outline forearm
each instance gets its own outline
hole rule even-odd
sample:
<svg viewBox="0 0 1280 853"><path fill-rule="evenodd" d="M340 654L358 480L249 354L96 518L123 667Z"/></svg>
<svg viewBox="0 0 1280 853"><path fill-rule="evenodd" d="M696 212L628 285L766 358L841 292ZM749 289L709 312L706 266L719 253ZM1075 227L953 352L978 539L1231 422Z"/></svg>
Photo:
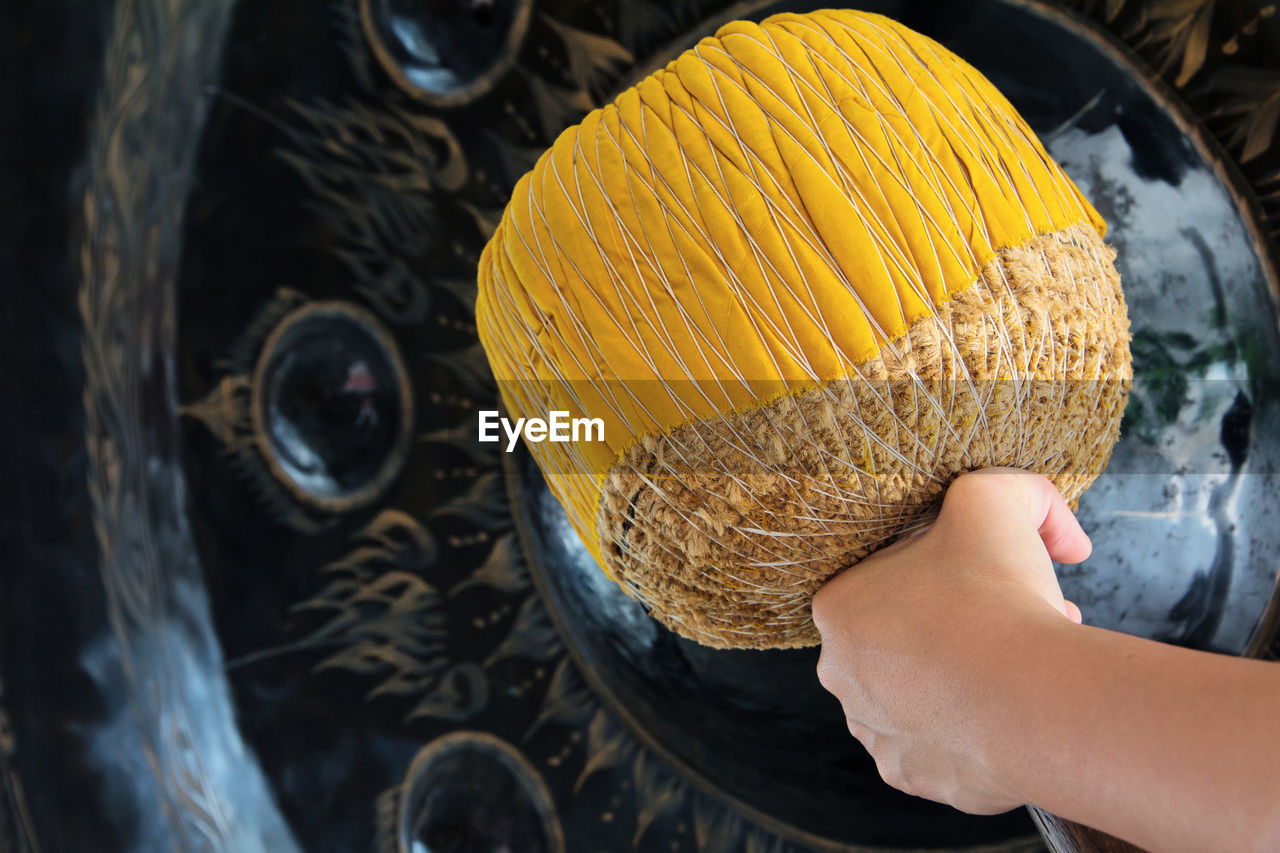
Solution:
<svg viewBox="0 0 1280 853"><path fill-rule="evenodd" d="M1010 648L1009 670L991 688L987 733L990 755L1024 800L1070 819L1090 825L1154 850L1280 849L1280 666L1190 651L1110 632L1063 623L1046 627L1034 640Z"/></svg>

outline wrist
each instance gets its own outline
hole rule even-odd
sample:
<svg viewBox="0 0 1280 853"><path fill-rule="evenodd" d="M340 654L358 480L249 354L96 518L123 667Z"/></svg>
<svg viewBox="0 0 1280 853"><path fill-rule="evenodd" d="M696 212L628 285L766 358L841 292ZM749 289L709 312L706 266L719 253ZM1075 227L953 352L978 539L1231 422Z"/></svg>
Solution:
<svg viewBox="0 0 1280 853"><path fill-rule="evenodd" d="M1072 675L1072 661L1078 653L1076 642L1086 629L1054 613L1047 613L992 634L989 665L985 667L977 704L979 751L987 765L994 785L1008 801L1040 806L1051 797L1057 774L1068 771L1063 762L1065 751L1070 751L1071 700L1080 691Z"/></svg>

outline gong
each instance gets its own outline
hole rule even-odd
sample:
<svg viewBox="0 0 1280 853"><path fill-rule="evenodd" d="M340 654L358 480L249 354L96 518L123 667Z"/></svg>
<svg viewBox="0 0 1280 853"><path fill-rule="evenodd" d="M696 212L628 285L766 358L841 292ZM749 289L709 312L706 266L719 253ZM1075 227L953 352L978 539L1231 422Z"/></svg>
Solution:
<svg viewBox="0 0 1280 853"><path fill-rule="evenodd" d="M1275 372L1280 356L1276 322L1276 272L1254 212L1202 132L1163 88L1146 80L1125 51L1093 29L1037 4L992 0L971 4L870 3L863 10L884 13L937 40L977 67L1005 94L1108 222L1133 328L1134 387L1117 448L1106 471L1080 501L1078 516L1095 547L1085 564L1057 568L1065 596L1081 605L1086 623L1190 647L1232 654L1255 654L1275 630L1272 600L1280 551L1274 494L1280 449L1272 438L1280 423ZM819 651L739 651L706 649L665 629L604 575L584 548L527 452L507 464L512 503L538 584L581 666L612 707L647 743L759 821L788 828L810 843L915 846L966 845L1008 839L1025 830L1021 814L977 819L897 792L880 783L873 761L848 735L842 712L813 676ZM749 18L822 7L795 2L753 5Z"/></svg>
<svg viewBox="0 0 1280 853"><path fill-rule="evenodd" d="M529 457L476 442L476 411L498 406L474 327L475 264L515 182L563 128L729 20L819 8L819 2L487 0L277 0L123 0L98 5L54 0L0 11L12 67L40 70L0 94L13 133L0 140L0 172L12 213L0 229L0 355L0 503L0 850L411 852L476 850L749 853L898 848L1033 850L1040 844L1024 812L979 819L897 793L882 784L813 674L817 651L715 652L667 633L591 563ZM1090 623L1197 648L1274 657L1277 616L1277 257L1265 231L1280 158L1266 106L1275 95L1280 18L1250 0L1168 4L1146 0L926 0L862 3L940 41L983 72L1006 94L1109 222L1133 326L1136 381L1118 450L1079 508L1095 554L1059 577Z"/></svg>

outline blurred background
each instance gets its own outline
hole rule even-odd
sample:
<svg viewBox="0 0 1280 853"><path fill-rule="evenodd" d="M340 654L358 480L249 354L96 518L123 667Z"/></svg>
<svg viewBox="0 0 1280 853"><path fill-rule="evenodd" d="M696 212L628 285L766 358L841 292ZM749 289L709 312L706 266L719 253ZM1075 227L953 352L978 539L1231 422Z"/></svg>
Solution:
<svg viewBox="0 0 1280 853"><path fill-rule="evenodd" d="M0 19L0 354L0 853L63 851L770 851L901 849L1037 850L1041 845L1025 813L977 819L888 790L811 674L816 652L710 652L666 633L596 572L526 456L474 441L476 412L497 402L474 326L474 266L515 182L564 127L728 21L830 4L704 0L116 0L9 0ZM862 4L933 36L976 65L1003 90L1110 222L1134 324L1137 383L1113 466L1080 506L1098 548L1089 563L1062 572L1063 585L1093 623L1221 653L1276 656L1276 567L1280 562L1276 241L1280 226L1280 12L1265 0L879 0Z"/></svg>

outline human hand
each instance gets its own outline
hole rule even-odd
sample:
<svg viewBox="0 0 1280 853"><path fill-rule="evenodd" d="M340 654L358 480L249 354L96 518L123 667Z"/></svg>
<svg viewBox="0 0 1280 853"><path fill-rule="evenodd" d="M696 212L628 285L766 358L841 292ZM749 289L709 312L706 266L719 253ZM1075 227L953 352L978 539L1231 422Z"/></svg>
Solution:
<svg viewBox="0 0 1280 853"><path fill-rule="evenodd" d="M1022 805L1013 764L1028 758L1002 749L1001 736L1011 721L1001 719L1001 709L1017 705L994 700L1017 687L1018 674L1041 665L1053 633L1080 622L1080 610L1063 598L1050 561L1077 563L1090 555L1090 541L1051 482L1039 475L1008 468L994 468L962 476L949 487L936 523L925 532L881 550L833 579L814 596L813 618L824 642L817 672L821 683L841 701L851 733L870 751L884 780L895 788L973 813L994 814Z"/></svg>

